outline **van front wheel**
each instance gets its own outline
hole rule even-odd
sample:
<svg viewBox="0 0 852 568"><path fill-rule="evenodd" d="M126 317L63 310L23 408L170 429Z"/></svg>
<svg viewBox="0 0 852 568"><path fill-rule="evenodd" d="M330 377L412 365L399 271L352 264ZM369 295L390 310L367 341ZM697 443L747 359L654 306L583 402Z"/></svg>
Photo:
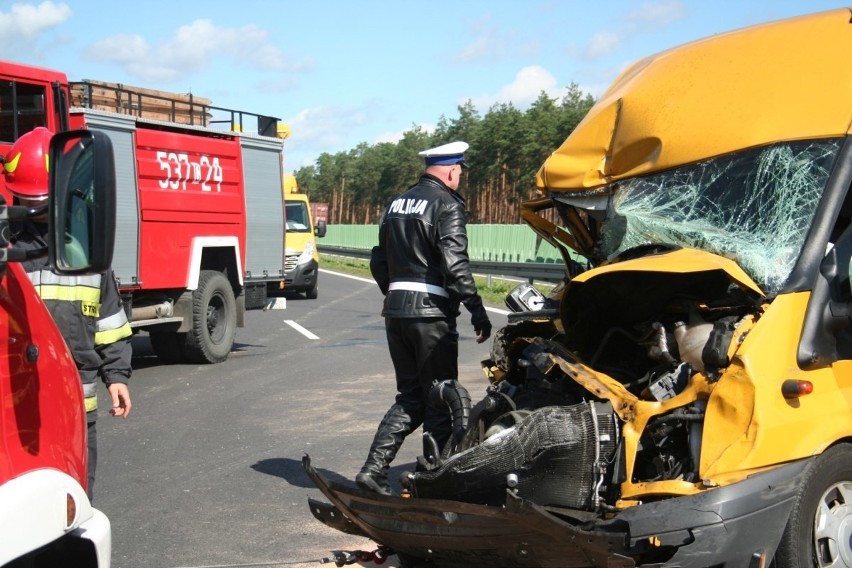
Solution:
<svg viewBox="0 0 852 568"><path fill-rule="evenodd" d="M313 284L310 288L305 291L305 295L306 299L318 299L318 275Z"/></svg>
<svg viewBox="0 0 852 568"><path fill-rule="evenodd" d="M829 449L817 458L804 480L775 557L774 565L778 568L843 567L852 568L852 479L852 448L846 443Z"/></svg>

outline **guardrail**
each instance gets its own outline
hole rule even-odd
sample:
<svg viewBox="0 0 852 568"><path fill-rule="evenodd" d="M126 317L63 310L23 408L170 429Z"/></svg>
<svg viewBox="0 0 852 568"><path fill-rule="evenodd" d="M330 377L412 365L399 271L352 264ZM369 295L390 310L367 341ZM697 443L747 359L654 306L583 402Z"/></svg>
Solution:
<svg viewBox="0 0 852 568"><path fill-rule="evenodd" d="M497 277L503 277L526 280L532 283L536 280L555 283L565 278L565 266L559 263L525 262L514 263L508 262L480 261L471 259L470 263L471 269L474 273ZM362 249L318 244L318 252L354 258L370 259L370 249Z"/></svg>

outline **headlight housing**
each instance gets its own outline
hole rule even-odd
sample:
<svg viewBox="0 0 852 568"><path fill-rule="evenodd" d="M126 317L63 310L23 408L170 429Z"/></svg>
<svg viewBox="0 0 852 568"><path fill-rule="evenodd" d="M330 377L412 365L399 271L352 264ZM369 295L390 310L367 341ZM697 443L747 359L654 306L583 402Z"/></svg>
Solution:
<svg viewBox="0 0 852 568"><path fill-rule="evenodd" d="M298 264L301 265L306 264L312 261L313 259L315 248L315 242L312 238L306 242L305 247L303 251L300 255L298 259Z"/></svg>

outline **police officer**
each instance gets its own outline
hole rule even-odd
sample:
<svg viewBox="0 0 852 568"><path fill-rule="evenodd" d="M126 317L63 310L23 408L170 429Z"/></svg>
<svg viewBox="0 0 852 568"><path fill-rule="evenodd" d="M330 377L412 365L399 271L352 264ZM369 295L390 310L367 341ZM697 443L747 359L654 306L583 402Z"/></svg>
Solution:
<svg viewBox="0 0 852 568"><path fill-rule="evenodd" d="M436 381L454 381L458 374L458 335L456 324L460 303L468 309L479 344L490 336L492 327L470 270L467 246L465 201L457 191L462 172L466 167L463 154L469 147L467 143L458 141L420 152L427 166L418 182L392 201L385 211L380 224L378 245L372 249L370 267L373 276L385 297L382 314L385 318L387 341L396 376L397 392L395 401L379 424L366 461L355 480L359 487L387 495L391 493L386 473L405 437L422 424L424 432L430 434L439 448L443 448L451 434L451 417L448 408L429 403L429 393ZM429 446L424 443L424 455L428 456Z"/></svg>
<svg viewBox="0 0 852 568"><path fill-rule="evenodd" d="M14 228L15 248L32 251L33 257L22 264L30 280L51 313L68 346L77 365L82 382L87 421L88 471L87 493L92 500L97 457L96 423L97 413L97 379L99 375L104 382L112 400L110 415L127 418L132 407L128 384L131 374L131 328L125 313L112 270L99 274L81 276L56 274L49 269L47 254L47 213ZM36 208L48 205L48 167L47 158L51 133L47 128L39 127L19 137L8 153L3 164L6 185L16 204Z"/></svg>

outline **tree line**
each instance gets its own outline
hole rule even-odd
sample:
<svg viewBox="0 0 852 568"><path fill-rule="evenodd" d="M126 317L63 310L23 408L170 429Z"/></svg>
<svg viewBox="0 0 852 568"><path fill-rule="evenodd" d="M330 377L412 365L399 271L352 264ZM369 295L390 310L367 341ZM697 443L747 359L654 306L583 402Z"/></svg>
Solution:
<svg viewBox="0 0 852 568"><path fill-rule="evenodd" d="M494 104L482 117L471 101L458 107L458 116L451 119L441 117L434 132L428 133L418 126L406 131L397 143L360 144L348 152L322 153L313 165L294 171L300 188L315 202L328 202L329 224L377 224L388 201L417 181L424 168L423 160L417 155L419 151L456 140L463 140L471 144L465 158L469 166L459 190L466 199L472 223L512 224L520 222L520 203L535 196L535 174L544 161L574 129L595 102L591 95L582 93L573 83L561 99L552 98L543 92L527 110L522 112L510 103Z"/></svg>

